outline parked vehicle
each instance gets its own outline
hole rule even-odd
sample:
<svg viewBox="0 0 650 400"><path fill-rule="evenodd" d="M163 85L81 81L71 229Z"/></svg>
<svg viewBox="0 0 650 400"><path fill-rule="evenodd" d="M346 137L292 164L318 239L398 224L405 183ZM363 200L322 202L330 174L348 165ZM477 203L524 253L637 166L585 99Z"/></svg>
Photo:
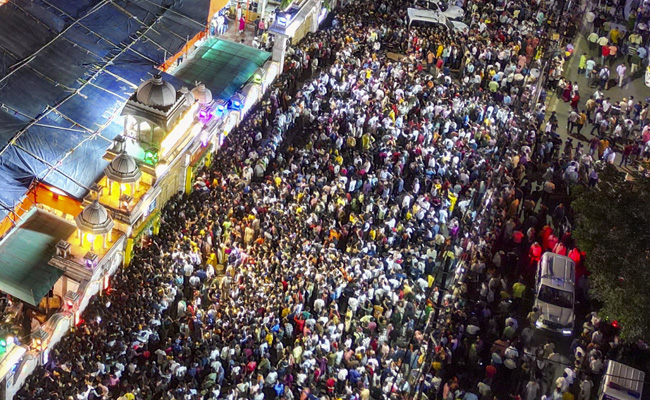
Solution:
<svg viewBox="0 0 650 400"><path fill-rule="evenodd" d="M621 363L611 360L607 360L605 366L605 372L598 394L598 400L640 400L642 396L643 387L645 376L644 372Z"/></svg>

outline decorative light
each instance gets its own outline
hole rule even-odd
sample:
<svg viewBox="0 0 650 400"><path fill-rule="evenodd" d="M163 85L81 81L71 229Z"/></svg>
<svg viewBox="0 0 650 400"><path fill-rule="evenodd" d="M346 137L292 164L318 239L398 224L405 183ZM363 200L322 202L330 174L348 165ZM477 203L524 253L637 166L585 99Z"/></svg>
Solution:
<svg viewBox="0 0 650 400"><path fill-rule="evenodd" d="M264 80L266 71L262 68L258 68L253 75L252 81L257 84L262 84Z"/></svg>
<svg viewBox="0 0 650 400"><path fill-rule="evenodd" d="M198 116L199 120L204 124L208 123L212 118L214 116L212 112L209 108L204 108L199 111Z"/></svg>
<svg viewBox="0 0 650 400"><path fill-rule="evenodd" d="M158 163L158 153L152 150L146 150L144 155L144 159L143 161L147 164L154 166Z"/></svg>
<svg viewBox="0 0 650 400"><path fill-rule="evenodd" d="M91 269L91 270L95 268L97 264L98 258L97 254L96 254L92 252L87 252L84 256L84 260L86 268Z"/></svg>
<svg viewBox="0 0 650 400"><path fill-rule="evenodd" d="M242 107L242 103L238 100L233 100L232 103L232 107L237 110L241 109Z"/></svg>

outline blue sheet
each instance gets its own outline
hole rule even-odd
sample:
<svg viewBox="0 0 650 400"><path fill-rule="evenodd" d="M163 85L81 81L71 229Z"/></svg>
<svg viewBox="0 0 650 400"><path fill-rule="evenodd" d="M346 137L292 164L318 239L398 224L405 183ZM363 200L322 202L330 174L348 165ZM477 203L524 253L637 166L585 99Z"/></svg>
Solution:
<svg viewBox="0 0 650 400"><path fill-rule="evenodd" d="M0 218L7 214L2 205L12 207L22 198L34 178L62 189L78 199L86 195L87 190L101 175L106 163L102 158L112 139L122 131L120 111L126 100L140 83L155 74L155 67L183 48L185 40L204 30L208 16L210 0L115 0L111 2L96 0L15 0L0 7L0 104L7 105L0 112L0 168ZM42 115L44 119L27 129L29 122ZM180 81L166 75L179 89ZM138 39L151 23L153 27L142 37ZM12 143L12 137L23 131L22 135ZM120 53L130 45L130 50Z"/></svg>

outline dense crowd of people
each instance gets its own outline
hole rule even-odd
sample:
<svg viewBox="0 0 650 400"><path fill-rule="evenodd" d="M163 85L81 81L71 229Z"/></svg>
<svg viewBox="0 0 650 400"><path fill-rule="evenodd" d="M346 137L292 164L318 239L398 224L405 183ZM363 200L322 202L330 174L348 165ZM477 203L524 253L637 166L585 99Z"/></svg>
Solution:
<svg viewBox="0 0 650 400"><path fill-rule="evenodd" d="M608 352L610 335L591 322L576 345L576 364L562 365L550 344L533 350L531 343L538 310L528 313L531 277L541 250L570 255L580 265L583 256L571 240L570 210L563 203L571 183L597 181L596 163L584 152L558 142L557 132L542 130L546 110L535 101L540 94L532 70L539 68L540 40L553 13L543 2L469 2L466 7L472 22L470 33L454 35L436 28L412 28L406 19L406 1L351 3L336 12L331 28L309 34L298 46L289 49L285 70L261 104L229 135L208 166L200 171L192 194L174 196L162 211L160 232L136 250L131 264L117 272L110 292L91 301L80 325L51 350L48 363L35 371L18 394L17 399L355 399L407 398L415 393L431 398L476 400L524 394L527 400L573 392L584 396L591 375ZM399 50L404 57L389 56L388 49Z"/></svg>
<svg viewBox="0 0 650 400"><path fill-rule="evenodd" d="M648 28L648 5L642 2L623 2L614 0L586 4L586 12L581 23L570 22L574 33L581 24L588 46L587 50L576 52L571 41L557 51L550 71L549 88L557 91L557 96L571 107L567 120L567 132L588 145L591 158L623 167L636 165L638 161L650 159L649 108L647 98L634 98L634 94L609 94L612 88L628 88L631 82L644 76L650 36ZM577 58L578 78L569 79L565 73L565 62L568 56ZM551 120L552 127L547 128L553 130L564 129L563 125Z"/></svg>

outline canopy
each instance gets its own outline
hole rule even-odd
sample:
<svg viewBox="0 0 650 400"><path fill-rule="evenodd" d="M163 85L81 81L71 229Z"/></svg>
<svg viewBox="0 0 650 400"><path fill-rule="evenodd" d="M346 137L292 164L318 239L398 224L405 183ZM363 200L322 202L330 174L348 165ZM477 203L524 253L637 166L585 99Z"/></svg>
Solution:
<svg viewBox="0 0 650 400"><path fill-rule="evenodd" d="M155 66L162 65L166 59L181 50L188 40L205 29L210 5L210 0L11 0L0 7L0 188L0 218L4 217L23 195L34 179L53 185L76 198L82 198L90 187L101 175L106 163L101 158L114 137L122 131L122 121L118 117L122 106L140 83L153 75ZM173 77L163 77L174 83Z"/></svg>
<svg viewBox="0 0 650 400"><path fill-rule="evenodd" d="M27 303L35 306L39 304L41 300L52 288L59 278L63 275L64 271L48 265L49 260L55 253L56 244L61 240L67 240L75 231L75 226L66 221L40 211L31 211L27 216L23 223L6 237L0 244L0 290Z"/></svg>
<svg viewBox="0 0 650 400"><path fill-rule="evenodd" d="M250 78L257 69L264 64L269 57L270 53L241 44L218 39L212 38L207 40L197 51L194 57L187 62L182 68L175 73L175 77L193 85L197 82L203 83L212 93L215 98L229 100Z"/></svg>

